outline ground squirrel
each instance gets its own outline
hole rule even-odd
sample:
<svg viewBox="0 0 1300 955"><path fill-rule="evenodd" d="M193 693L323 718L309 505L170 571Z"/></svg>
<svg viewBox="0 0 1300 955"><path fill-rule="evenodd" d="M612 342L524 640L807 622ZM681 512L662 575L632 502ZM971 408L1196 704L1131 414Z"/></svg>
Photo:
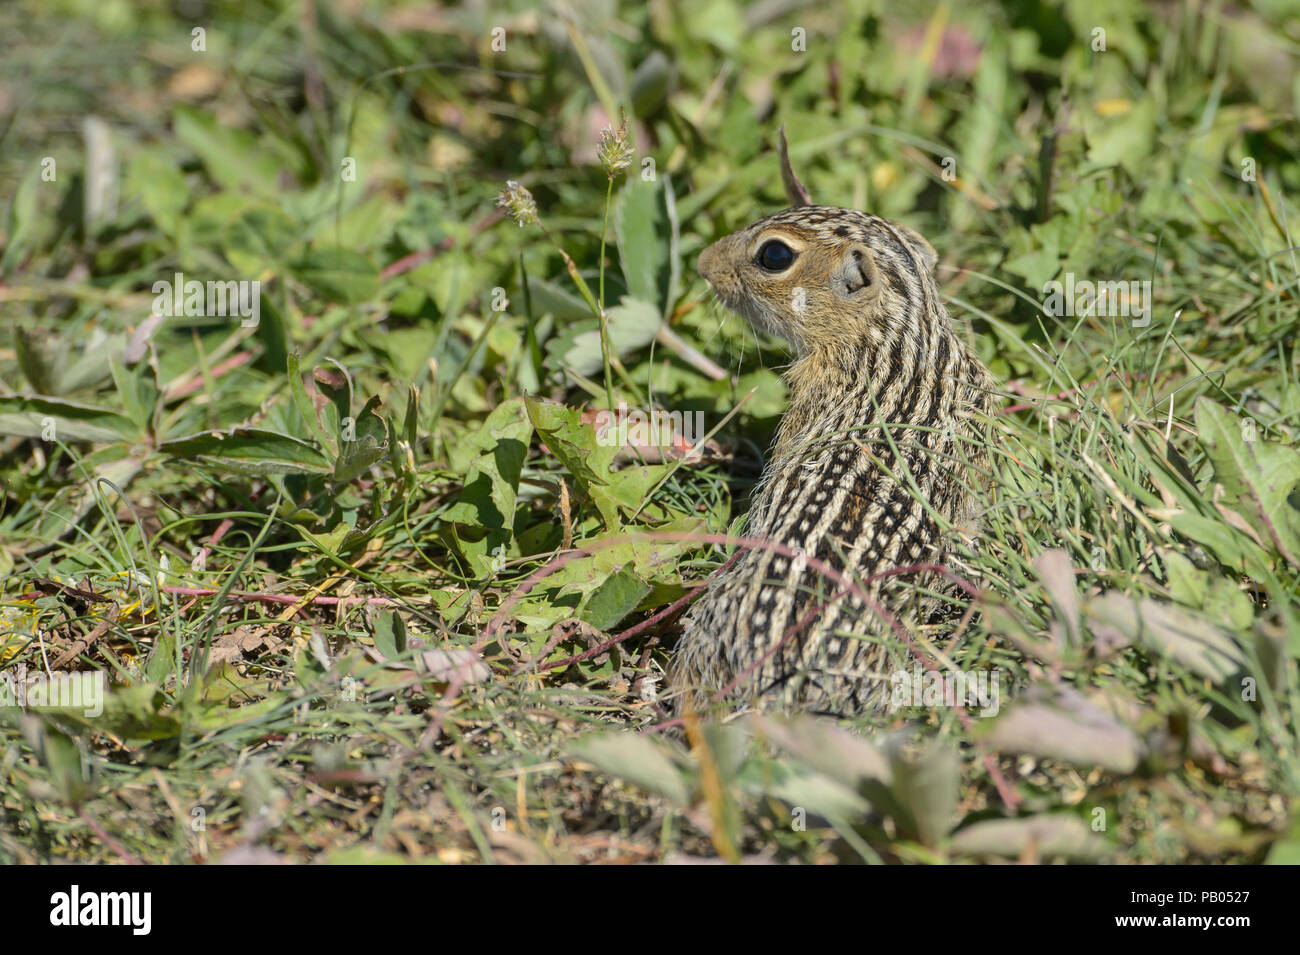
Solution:
<svg viewBox="0 0 1300 955"><path fill-rule="evenodd" d="M697 267L726 307L787 341L797 357L785 373L790 396L769 463L755 494L745 536L772 541L818 560L856 579L872 601L910 631L934 609L937 600L918 594L918 586L943 587L934 574L875 576L888 569L942 561L950 526L968 525L974 516L970 486L984 460L982 428L990 397L988 372L953 328L933 275L937 257L929 243L911 229L862 212L812 205L790 170L781 138L782 171L794 206L709 245ZM703 710L720 690L739 679L728 700L848 716L883 704L899 640L884 616L787 554L756 548L744 550L689 612L670 670L670 685L679 692L679 708Z"/></svg>

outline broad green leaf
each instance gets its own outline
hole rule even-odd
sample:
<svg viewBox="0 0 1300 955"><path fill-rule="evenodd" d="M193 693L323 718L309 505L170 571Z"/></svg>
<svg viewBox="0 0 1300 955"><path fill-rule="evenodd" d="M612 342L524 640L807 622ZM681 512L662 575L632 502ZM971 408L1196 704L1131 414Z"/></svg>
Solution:
<svg viewBox="0 0 1300 955"><path fill-rule="evenodd" d="M636 608L650 592L650 586L640 579L630 568L624 567L601 583L586 601L581 617L598 630L605 631L611 629Z"/></svg>
<svg viewBox="0 0 1300 955"><path fill-rule="evenodd" d="M299 240L300 230L277 206L266 203L245 208L226 226L222 244L226 257L239 272L247 276L259 276L270 268L278 272Z"/></svg>
<svg viewBox="0 0 1300 955"><path fill-rule="evenodd" d="M1241 421L1202 395L1195 404L1195 416L1200 439L1214 467L1214 480L1224 488L1225 504L1241 513L1259 532L1261 539L1270 540L1281 554L1294 565L1300 566L1300 511L1290 498L1300 482L1300 450L1263 440L1246 440Z"/></svg>
<svg viewBox="0 0 1300 955"><path fill-rule="evenodd" d="M618 448L599 444L594 425L582 422L579 411L566 406L528 396L525 400L529 419L550 452L561 461L584 489L590 490L591 486L606 484L610 478L609 467Z"/></svg>
<svg viewBox="0 0 1300 955"><path fill-rule="evenodd" d="M1038 858L1064 857L1080 861L1096 861L1104 858L1112 852L1110 845L1092 833L1085 822L1077 816L1061 813L1053 813L1015 819L996 819L977 822L955 833L949 846L953 853L964 855L993 855L1017 859L1032 850Z"/></svg>
<svg viewBox="0 0 1300 955"><path fill-rule="evenodd" d="M1038 686L1011 704L989 724L980 724L983 737L988 744L1001 751L1059 759L1081 767L1097 766L1116 773L1132 773L1146 750L1135 733L1073 688L1061 687L1051 690Z"/></svg>
<svg viewBox="0 0 1300 955"><path fill-rule="evenodd" d="M662 51L654 48L636 68L631 78L631 94L634 114L643 117L649 117L663 105L671 88L674 74L673 64Z"/></svg>
<svg viewBox="0 0 1300 955"><path fill-rule="evenodd" d="M126 491L143 466L142 458L127 453L127 446L116 442L83 457L77 474L87 473L89 478L60 488L52 495L43 500L39 515L30 528L30 536L35 547L45 546L40 542L53 542L70 533L78 521L113 493L111 488L98 482L101 478ZM105 506L111 509L116 507L110 497Z"/></svg>
<svg viewBox="0 0 1300 955"><path fill-rule="evenodd" d="M393 227L402 213L401 202L388 191L374 193L347 210L338 221L336 230L332 215L328 224L328 235L331 240L346 248L361 250L372 250L380 247L393 231ZM359 188L361 184L347 184L346 188Z"/></svg>
<svg viewBox="0 0 1300 955"><path fill-rule="evenodd" d="M1270 560L1267 554L1250 538L1221 519L1209 518L1190 511L1181 511L1168 516L1167 520L1177 533L1208 548L1224 566L1242 569L1251 574L1265 574L1269 572Z"/></svg>
<svg viewBox="0 0 1300 955"><path fill-rule="evenodd" d="M156 684L146 682L130 686L107 687L102 703L102 713L95 714L82 710L60 710L60 717L93 732L107 732L127 741L147 741L173 738L179 734L181 727L180 718L168 709L168 700Z"/></svg>
<svg viewBox="0 0 1300 955"><path fill-rule="evenodd" d="M550 313L563 326L585 319L592 319L592 310L580 296L546 279L531 277L527 279L533 314L539 317Z"/></svg>
<svg viewBox="0 0 1300 955"><path fill-rule="evenodd" d="M619 305L607 310L607 331L611 354L623 359L654 341L661 320L654 306L643 300L625 297ZM595 319L587 319L546 342L546 350L552 361L569 368L581 375L590 376L604 367L599 324Z"/></svg>
<svg viewBox="0 0 1300 955"><path fill-rule="evenodd" d="M309 432L317 441L326 454L337 458L339 438L323 428L315 406L304 385L300 365L300 358L298 352L294 351L287 356L287 373L293 403Z"/></svg>
<svg viewBox="0 0 1300 955"><path fill-rule="evenodd" d="M58 794L65 802L75 805L83 801L91 795L92 789L90 777L81 748L76 740L57 729L52 720L42 716L25 716L22 720L23 733L42 764L46 766Z"/></svg>
<svg viewBox="0 0 1300 955"><path fill-rule="evenodd" d="M1048 223L1036 225L1027 230L1015 230L1009 235L1010 257L1003 267L1006 271L1024 278L1032 294L1038 294L1060 270L1060 220L1053 220Z"/></svg>
<svg viewBox="0 0 1300 955"><path fill-rule="evenodd" d="M195 459L206 464L240 473L261 475L304 473L313 474L330 474L333 468L320 452L307 442L281 434L254 428L235 428L228 431L210 431L163 442L159 450L174 457Z"/></svg>
<svg viewBox="0 0 1300 955"><path fill-rule="evenodd" d="M201 698L203 702L222 702L228 704L232 703L242 706L254 700L264 698L273 692L271 680L265 677L259 678L250 675L249 669L242 670L229 660L222 660L209 666L202 679Z"/></svg>
<svg viewBox="0 0 1300 955"><path fill-rule="evenodd" d="M656 504L646 503L646 497L669 470L669 465L632 465L611 473L608 484L589 488L593 502L609 527L619 526L619 510L630 516L638 511L647 518L657 520L666 517L665 509Z"/></svg>
<svg viewBox="0 0 1300 955"><path fill-rule="evenodd" d="M834 820L864 818L872 808L869 801L849 787L824 774L800 767L765 786L767 792L793 807L800 807L825 818Z"/></svg>
<svg viewBox="0 0 1300 955"><path fill-rule="evenodd" d="M294 523L300 535L315 546L323 553L335 556L350 553L373 537L375 524L365 530L359 530L341 523L328 532L316 534L303 524L319 522L321 516L305 509L291 510L292 506L286 503L280 515L284 520Z"/></svg>
<svg viewBox="0 0 1300 955"><path fill-rule="evenodd" d="M427 326L414 326L405 328L388 328L380 332L377 328L375 335L367 340L367 344L385 351L392 365L394 376L406 381L414 381L428 373L429 358L439 353L438 329Z"/></svg>
<svg viewBox="0 0 1300 955"><path fill-rule="evenodd" d="M613 221L622 270L630 297L651 305L657 317L667 287L670 230L658 181L648 182L631 175L616 197L613 210Z"/></svg>
<svg viewBox="0 0 1300 955"><path fill-rule="evenodd" d="M173 129L176 137L199 157L213 180L224 189L234 192L248 192L268 198L275 198L280 189L279 178L284 170L284 160L273 151L264 148L253 134L244 130L222 124L209 112L183 106L177 108L173 116Z"/></svg>
<svg viewBox="0 0 1300 955"><path fill-rule="evenodd" d="M143 430L130 418L109 410L58 398L6 396L0 398L0 433L56 441L91 441L96 442L135 441L144 438Z"/></svg>
<svg viewBox="0 0 1300 955"><path fill-rule="evenodd" d="M373 635L376 650L388 661L398 660L405 652L407 647L407 634L404 621L396 612L384 611L376 616Z"/></svg>
<svg viewBox="0 0 1300 955"><path fill-rule="evenodd" d="M333 481L340 483L350 482L368 469L387 452L389 441L386 422L373 411L380 403L379 396L372 396L353 421L344 420L344 432L334 470Z"/></svg>
<svg viewBox="0 0 1300 955"><path fill-rule="evenodd" d="M889 754L869 740L858 736L828 721L814 717L775 718L756 716L751 718L751 724L757 736L769 739L795 760L810 767L826 779L827 783L819 787L826 799L842 802L838 789L857 794L878 811L890 816L911 833L916 829L912 807L902 800L912 798L906 791L901 797L895 789L894 768Z"/></svg>
<svg viewBox="0 0 1300 955"><path fill-rule="evenodd" d="M591 734L575 742L570 749L577 757L595 765L600 771L668 799L675 806L684 807L690 804L691 787L686 774L672 759L666 746L634 732L608 732Z"/></svg>
<svg viewBox="0 0 1300 955"><path fill-rule="evenodd" d="M1300 817L1293 816L1289 831L1273 844L1265 861L1269 865L1300 865Z"/></svg>
<svg viewBox="0 0 1300 955"><path fill-rule="evenodd" d="M1088 144L1088 160L1100 166L1121 165L1133 175L1139 175L1151 151L1152 139L1159 126L1157 119L1157 104L1149 97L1142 97L1127 111L1114 117L1102 117L1092 110L1085 110L1080 113Z"/></svg>
<svg viewBox="0 0 1300 955"><path fill-rule="evenodd" d="M1197 568L1184 555L1168 549L1160 554L1166 565L1170 591L1175 601L1185 606L1206 611L1212 620L1225 622L1234 629L1241 630L1248 628L1254 617L1254 606L1249 597L1241 591L1234 581Z"/></svg>
<svg viewBox="0 0 1300 955"><path fill-rule="evenodd" d="M154 371L149 362L141 361L128 369L115 359L109 359L113 378L128 415L142 434L151 432L154 413L161 395L156 383Z"/></svg>
<svg viewBox="0 0 1300 955"><path fill-rule="evenodd" d="M283 700L277 696L270 696L265 699L232 707L224 701L207 701L197 704L198 716L196 723L203 731L211 733L226 730L245 723L255 726L271 714L281 709L284 705Z"/></svg>
<svg viewBox="0 0 1300 955"><path fill-rule="evenodd" d="M42 168L33 162L27 175L22 176L7 210L4 223L5 245L0 261L0 274L8 274L27 256L45 228L45 218L38 213L37 195L49 186L41 180Z"/></svg>
<svg viewBox="0 0 1300 955"><path fill-rule="evenodd" d="M892 785L892 772L887 755L868 740L853 734L831 722L810 717L781 718L755 715L749 718L755 735L769 739L790 755L851 790L859 791L866 781Z"/></svg>
<svg viewBox="0 0 1300 955"><path fill-rule="evenodd" d="M677 582L677 573L673 559L692 547L689 540L657 540L639 537L634 531L620 528L583 541L581 546L592 549L591 554L572 561L541 580L517 606L515 616L522 621L531 611L549 622L573 614L569 609L554 610L549 606L574 595L589 596L609 577L630 566L638 578L648 582L666 579ZM698 518L687 518L662 525L655 530L667 534L703 534L704 523ZM579 601L569 602L575 607Z"/></svg>
<svg viewBox="0 0 1300 955"><path fill-rule="evenodd" d="M1072 565L1067 552L1058 547L1041 552L1034 560L1033 565L1053 606L1056 624L1061 628L1060 632L1070 646L1078 646L1080 642L1080 601Z"/></svg>
<svg viewBox="0 0 1300 955"><path fill-rule="evenodd" d="M143 148L132 160L127 170L126 191L137 195L152 219L165 234L173 236L177 233L181 216L189 202L192 192L177 164L157 148Z"/></svg>
<svg viewBox="0 0 1300 955"><path fill-rule="evenodd" d="M259 297L259 314L257 318L256 337L265 350L257 365L274 374L282 374L287 366L287 358L289 347L289 336L283 316L271 297L263 292Z"/></svg>
<svg viewBox="0 0 1300 955"><path fill-rule="evenodd" d="M294 275L327 302L353 304L372 299L378 291L379 271L368 258L357 252L339 247L314 247L307 252L292 265Z"/></svg>
<svg viewBox="0 0 1300 955"><path fill-rule="evenodd" d="M780 375L770 369L763 368L742 376L737 383L735 389L735 395L744 396L753 391L745 406L745 414L757 419L776 418L785 412L788 399L788 388ZM730 410L728 405L724 410Z"/></svg>
<svg viewBox="0 0 1300 955"><path fill-rule="evenodd" d="M1202 608L1209 596L1208 581L1209 574L1197 569L1188 558L1175 551L1165 550L1160 555L1166 567L1169 588L1172 596L1178 603L1194 608Z"/></svg>
<svg viewBox="0 0 1300 955"><path fill-rule="evenodd" d="M1266 865L1287 865L1291 866L1300 865L1300 839L1279 840L1273 844L1265 861Z"/></svg>
<svg viewBox="0 0 1300 955"><path fill-rule="evenodd" d="M125 336L107 334L97 327L74 351L72 344L59 335L43 330L14 326L14 343L19 365L33 390L43 395L61 395L91 386L111 376L109 358L113 355L120 355L125 345Z"/></svg>
<svg viewBox="0 0 1300 955"><path fill-rule="evenodd" d="M259 201L249 196L228 192L221 192L199 198L178 224L179 237L182 247L182 266L192 272L200 268L206 272L212 249L224 248L228 227L237 220L245 210L257 206Z"/></svg>
<svg viewBox="0 0 1300 955"><path fill-rule="evenodd" d="M1087 602L1085 614L1102 625L1112 627L1118 632L1155 652L1169 657L1201 676L1220 683L1240 671L1246 664L1245 656L1234 635L1202 617L1173 604L1159 602L1148 598L1135 598L1116 592L1110 592Z"/></svg>
<svg viewBox="0 0 1300 955"><path fill-rule="evenodd" d="M433 301L439 313L445 316L460 316L468 299L482 289L490 288L493 283L488 281L490 275L495 274L491 265L480 256L473 256L465 251L454 250L439 256L435 261L424 264L405 275L410 284L424 290Z"/></svg>
<svg viewBox="0 0 1300 955"><path fill-rule="evenodd" d="M147 683L130 686L116 687L107 695L104 715L96 730L111 732L124 739L162 740L177 737L182 729L179 716L168 710L168 699L157 686Z"/></svg>
<svg viewBox="0 0 1300 955"><path fill-rule="evenodd" d="M959 779L959 766L956 753L945 745L937 742L920 751L913 752L898 740L888 749L893 779L892 791L899 806L906 810L906 815L895 818L904 829L927 846L936 846L953 826L957 806Z"/></svg>
<svg viewBox="0 0 1300 955"><path fill-rule="evenodd" d="M466 445L473 455L469 462L461 494L444 516L446 520L465 526L456 536L461 548L477 574L485 575L494 570L492 558L503 555L513 536L518 485L533 430L523 398L513 398L499 405L487 418L478 432L470 437Z"/></svg>

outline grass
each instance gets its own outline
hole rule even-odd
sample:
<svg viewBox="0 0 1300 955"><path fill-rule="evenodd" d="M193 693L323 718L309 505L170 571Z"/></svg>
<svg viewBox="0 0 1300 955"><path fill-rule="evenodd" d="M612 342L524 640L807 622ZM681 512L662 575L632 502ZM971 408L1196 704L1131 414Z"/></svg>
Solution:
<svg viewBox="0 0 1300 955"><path fill-rule="evenodd" d="M1295 141L1300 25L1284 5L1030 3L741 7L719 0L687 18L669 3L441 10L397 4L208 3L193 22L163 6L23 0L0 10L0 210L0 679L51 670L105 673L104 711L0 706L0 859L11 862L233 859L624 862L756 857L788 862L1094 861L1255 862L1300 859L1295 665L1300 653L1300 485ZM1004 391L992 423L979 535L960 535L948 569L978 595L918 639L935 669L997 673L1002 699L995 718L923 701L850 724L775 719L690 722L680 738L653 730L672 629L659 619L725 560L783 406L782 349L713 305L692 264L706 243L784 205L772 141L784 121L795 168L817 201L863 209L913 225L936 246L949 309ZM619 405L703 414L701 456L601 443L594 416ZM256 315L193 309L150 326L178 272L190 281L260 281ZM1050 281L1124 282L1138 316L1050 308ZM599 131L626 110L632 165L610 176L598 159ZM509 179L534 196L540 223L517 227L495 201Z"/></svg>

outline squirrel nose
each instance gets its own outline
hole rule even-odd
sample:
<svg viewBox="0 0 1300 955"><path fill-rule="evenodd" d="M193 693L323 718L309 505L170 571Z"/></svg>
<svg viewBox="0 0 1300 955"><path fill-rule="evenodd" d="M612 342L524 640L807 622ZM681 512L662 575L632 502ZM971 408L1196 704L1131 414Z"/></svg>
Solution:
<svg viewBox="0 0 1300 955"><path fill-rule="evenodd" d="M707 280L712 280L718 270L721 256L719 247L722 243L716 242L703 249L697 261L697 272Z"/></svg>

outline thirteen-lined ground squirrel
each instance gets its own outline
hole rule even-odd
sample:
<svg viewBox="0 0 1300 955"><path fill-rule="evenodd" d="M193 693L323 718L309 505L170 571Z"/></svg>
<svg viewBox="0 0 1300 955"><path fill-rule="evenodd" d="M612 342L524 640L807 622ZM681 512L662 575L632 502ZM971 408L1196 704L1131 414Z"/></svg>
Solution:
<svg viewBox="0 0 1300 955"><path fill-rule="evenodd" d="M972 483L985 459L982 423L990 400L988 372L953 328L934 279L935 251L917 232L869 214L805 204L764 219L705 248L697 267L724 304L757 327L785 338L797 356L786 374L790 397L768 467L756 492L746 534L795 549L855 578L869 598L910 631L927 617L938 601L917 593L920 587L945 583L927 572L873 577L892 568L941 561L954 528L973 519ZM705 709L718 691L745 674L727 699L845 715L882 705L900 642L882 614L788 554L751 547L714 581L686 618L669 679L688 709ZM789 174L791 196L807 195Z"/></svg>

